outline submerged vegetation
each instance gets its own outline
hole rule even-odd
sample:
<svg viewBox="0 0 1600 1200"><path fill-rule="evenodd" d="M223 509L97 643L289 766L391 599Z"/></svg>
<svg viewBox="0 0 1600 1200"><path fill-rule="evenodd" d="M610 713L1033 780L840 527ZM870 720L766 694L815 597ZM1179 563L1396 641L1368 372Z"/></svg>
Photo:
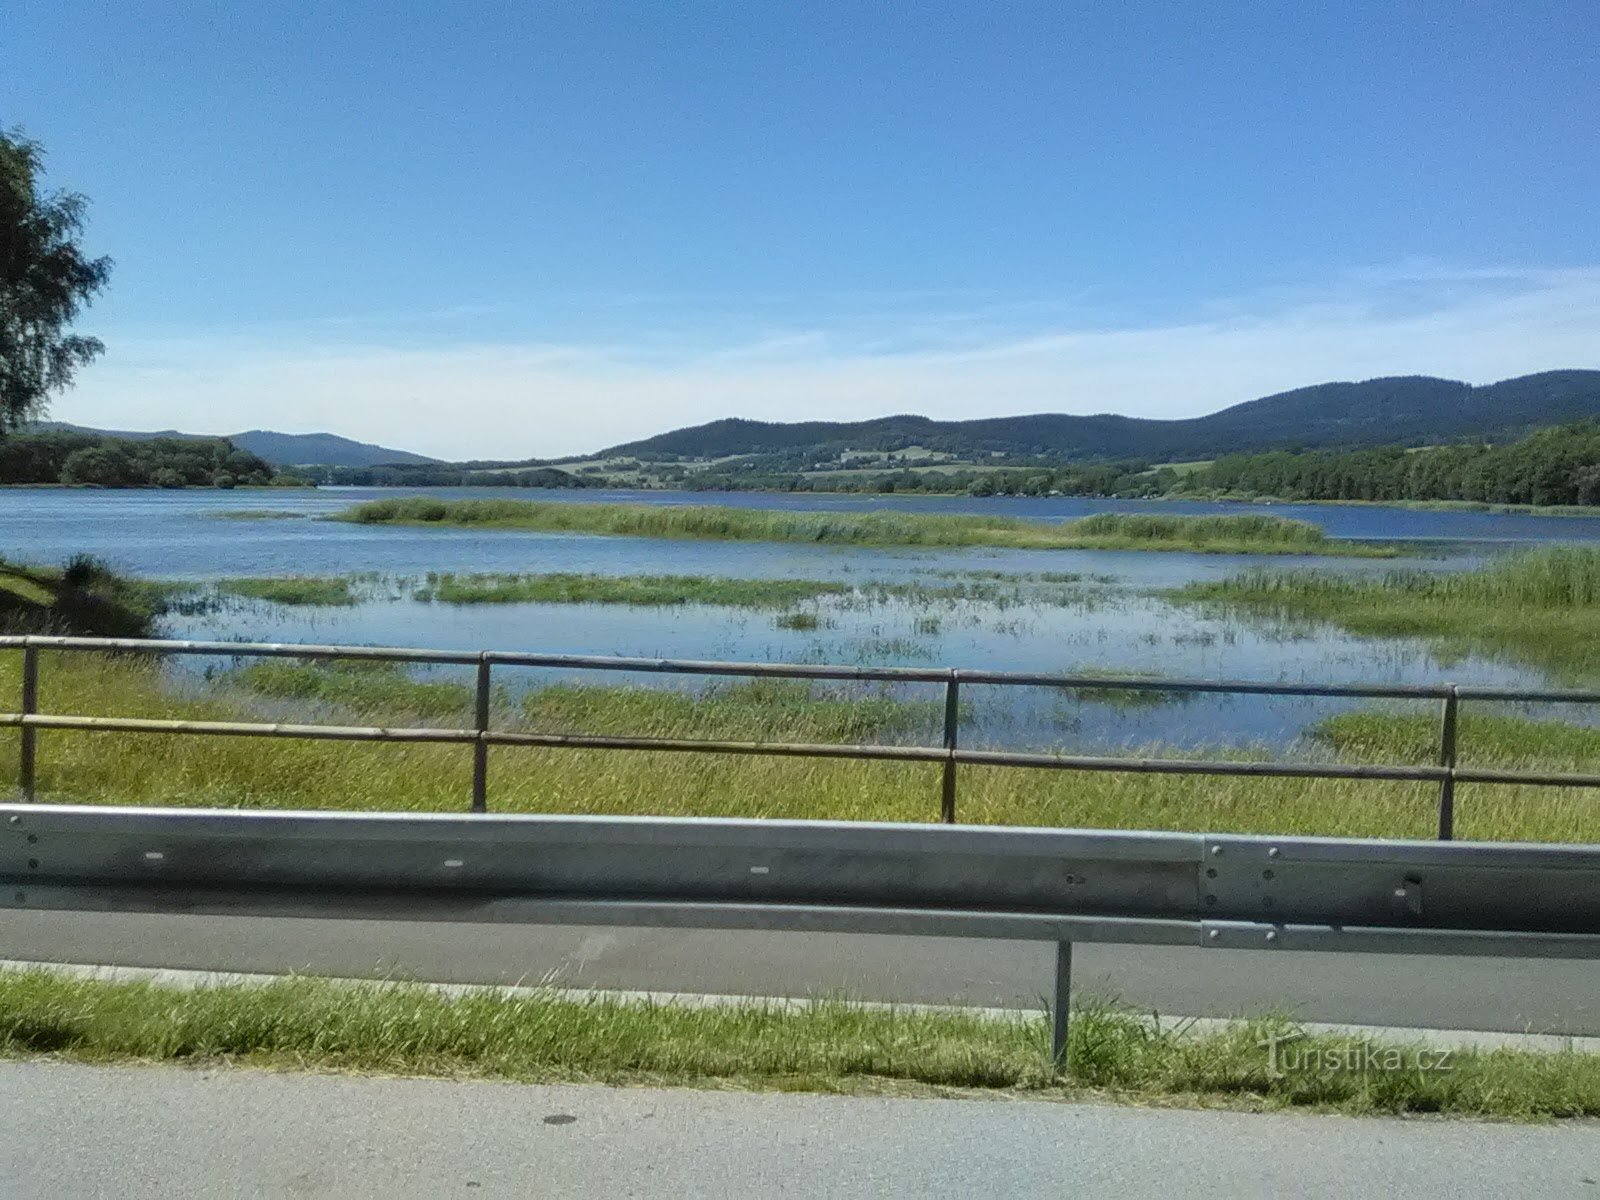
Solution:
<svg viewBox="0 0 1600 1200"><path fill-rule="evenodd" d="M1332 1034L1307 1035L1285 1019L1243 1020L1207 1034L1100 1002L1076 1005L1069 1031L1067 1070L1060 1075L1051 1067L1047 1018L853 1004L837 998L802 1004L757 1001L709 1005L675 1005L543 990L474 989L455 995L421 985L362 984L302 978L180 991L154 983L97 980L38 970L0 972L0 1055L44 1054L84 1062L153 1061L556 1082L733 1086L795 1090L935 1093L955 1088L1052 1098L1090 1097L1259 1108L1312 1107L1346 1112L1526 1118L1600 1116L1600 1055L1464 1049L1449 1053L1450 1070L1348 1070L1350 1061L1417 1062L1415 1049ZM1302 1052L1278 1071L1261 1048L1268 1036L1292 1041Z"/></svg>
<svg viewBox="0 0 1600 1200"><path fill-rule="evenodd" d="M1567 681L1600 678L1600 547L1550 546L1496 560L1479 569L1459 572L1394 571L1375 577L1354 577L1323 572L1253 570L1223 581L1193 583L1166 594L1177 601L1214 605L1232 611L1282 618L1328 622L1357 635L1381 637L1426 636L1447 653L1475 652L1531 664Z"/></svg>
<svg viewBox="0 0 1600 1200"><path fill-rule="evenodd" d="M1064 523L1036 522L1011 517L874 511L845 513L761 510L720 506L564 503L511 500L442 500L424 496L366 502L339 513L335 519L364 524L436 525L678 539L737 540L897 546L990 546L1026 549L1164 549L1227 553L1284 553L1390 556L1391 548L1329 540L1320 528L1307 522L1264 516L1176 516L1106 513Z"/></svg>
<svg viewBox="0 0 1600 1200"><path fill-rule="evenodd" d="M393 745L43 730L39 734L39 797L53 802L460 812L470 791L471 751L466 745ZM610 750L501 747L490 752L489 804L496 811L930 821L938 819L939 765ZM1427 784L1087 773L963 766L957 812L964 823L1428 838L1435 824L1437 789ZM399 668L321 666L288 660L257 664L175 690L150 660L42 652L41 711L216 720L284 720L287 701L295 719L348 724L470 724L469 675L414 677ZM537 686L522 699L495 696L495 728L749 740L938 742L938 697L865 688L764 682L726 685L700 695L635 687ZM1600 842L1600 806L1583 790L1462 784L1457 793L1457 835L1463 838ZM1570 749L1513 725L1463 725L1463 761L1507 766L1561 765ZM1375 753L1372 737L1413 737L1404 714L1375 714L1360 739L1347 724L1336 757L1360 762ZM16 694L19 655L0 653L0 693ZM0 736L0 778L15 778L17 740ZM1172 754L1149 746L1138 753Z"/></svg>
<svg viewBox="0 0 1600 1200"><path fill-rule="evenodd" d="M739 608L781 609L817 599L871 605L896 601L913 604L988 603L1004 606L1025 601L1063 603L1082 594L1050 585L1049 577L1012 579L1009 586L988 580L932 584L918 581L847 581L770 578L736 578L697 575L505 574L430 573L410 594L417 600L457 604L507 603L614 604L642 606L708 605ZM804 622L784 627L805 628Z"/></svg>
<svg viewBox="0 0 1600 1200"><path fill-rule="evenodd" d="M217 581L216 590L220 593L293 606L349 606L357 603L352 577L319 577L296 576L290 577L228 578Z"/></svg>
<svg viewBox="0 0 1600 1200"><path fill-rule="evenodd" d="M820 597L841 595L852 591L851 584L833 581L774 579L740 579L681 575L517 574L468 574L432 573L413 594L415 599L455 604L506 603L584 603L656 606L699 604L760 608L781 608Z"/></svg>

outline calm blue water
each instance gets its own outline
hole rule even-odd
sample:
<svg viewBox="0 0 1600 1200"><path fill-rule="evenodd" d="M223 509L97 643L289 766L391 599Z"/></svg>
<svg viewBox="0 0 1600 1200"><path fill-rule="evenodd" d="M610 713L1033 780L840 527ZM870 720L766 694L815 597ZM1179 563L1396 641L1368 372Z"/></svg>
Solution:
<svg viewBox="0 0 1600 1200"><path fill-rule="evenodd" d="M416 489L443 496L720 504L761 508L998 513L1039 520L1064 520L1103 511L1278 514L1320 523L1332 537L1402 541L1415 548L1400 560L1227 556L1159 552L1023 551L976 548L901 551L779 543L685 542L522 532L358 526L312 519L225 520L218 513L248 509L290 511L315 519L367 498L405 494L400 488L269 492L100 492L0 489L0 555L23 562L58 562L74 553L93 553L125 571L143 576L198 580L233 575L379 573L376 601L345 609L313 609L240 602L205 615L169 618L172 636L750 660L965 666L1005 669L1335 682L1542 683L1540 673L1481 658L1443 660L1421 640L1362 640L1328 630L1245 622L1169 605L1152 592L1194 580L1218 578L1261 564L1350 572L1387 571L1403 565L1450 571L1520 547L1557 540L1600 542L1600 519L1357 507L987 498L521 491L516 489ZM945 582L962 572L1079 573L1079 584L1023 583L1029 596L1020 604L958 603L935 607L826 601L799 606L820 619L814 631L778 628L773 613L699 606L505 605L453 606L412 601L395 582L438 571L578 572ZM986 695L973 688L967 744L1100 747L1290 744L1318 719L1345 706L1336 701L1214 697L1131 709L1032 692ZM656 686L685 684L652 675L635 681ZM933 717L911 740L934 738ZM520 682L533 685L553 675L529 672Z"/></svg>
<svg viewBox="0 0 1600 1200"><path fill-rule="evenodd" d="M172 578L206 578L220 575L370 571L417 574L428 570L658 572L799 576L847 563L892 571L896 564L927 561L925 554L886 555L882 550L751 543L692 543L499 531L367 527L309 520L222 521L217 513L253 509L323 516L366 499L419 492L405 489L334 489L237 492L88 491L0 489L0 554L22 561L51 562L75 552L93 553L129 572ZM1419 511L1371 506L1261 505L1087 500L1070 498L872 497L762 493L572 492L486 489L428 489L434 495L583 502L615 500L652 504L695 503L774 509L996 513L1038 520L1066 520L1106 510L1197 514L1259 512L1313 521L1334 537L1416 542L1420 553L1475 553L1546 541L1600 542L1600 518ZM971 548L938 552L949 567L1039 571L1091 570L1158 582L1227 573L1238 561L1217 556L1069 551L999 551Z"/></svg>

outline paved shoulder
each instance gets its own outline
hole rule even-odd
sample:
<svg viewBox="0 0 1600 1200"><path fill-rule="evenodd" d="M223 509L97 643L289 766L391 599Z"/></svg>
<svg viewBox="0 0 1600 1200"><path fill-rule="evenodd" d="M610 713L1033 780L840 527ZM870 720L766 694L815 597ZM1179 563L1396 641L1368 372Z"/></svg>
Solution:
<svg viewBox="0 0 1600 1200"><path fill-rule="evenodd" d="M114 1197L305 1196L309 1197L901 1196L1104 1195L1121 1197L1406 1195L1412 1200L1436 1197L1530 1195L1600 1197L1600 1125L1528 1126L1180 1111L1016 1101L891 1099L379 1079L160 1068L96 1068L36 1062L0 1063L0 1179L10 1200L76 1195Z"/></svg>

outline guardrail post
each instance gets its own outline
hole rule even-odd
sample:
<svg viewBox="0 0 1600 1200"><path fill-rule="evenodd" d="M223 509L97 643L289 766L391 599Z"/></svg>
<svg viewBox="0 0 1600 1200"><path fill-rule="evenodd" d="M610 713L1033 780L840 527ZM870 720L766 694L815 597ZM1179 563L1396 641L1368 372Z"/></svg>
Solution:
<svg viewBox="0 0 1600 1200"><path fill-rule="evenodd" d="M37 729L24 724L20 730L19 779L21 800L32 803L36 794L36 765ZM32 646L25 646L23 652L21 690L21 713L26 716L36 714L38 706L38 649Z"/></svg>
<svg viewBox="0 0 1600 1200"><path fill-rule="evenodd" d="M1440 732L1439 766L1452 770L1456 767L1457 752L1458 695L1453 688L1442 702ZM1454 827L1454 777L1447 777L1440 782L1438 802L1438 840L1453 840Z"/></svg>
<svg viewBox="0 0 1600 1200"><path fill-rule="evenodd" d="M953 751L957 748L959 721L959 685L957 672L952 670L946 686L943 741L945 750ZM952 760L946 760L943 768L941 810L941 820L947 824L956 824L956 763Z"/></svg>
<svg viewBox="0 0 1600 1200"><path fill-rule="evenodd" d="M1054 990L1051 1014L1052 1022L1052 1041L1051 1050L1053 1070L1058 1073L1063 1072L1067 1065L1069 1022L1069 999L1072 953L1072 943L1061 940L1056 946Z"/></svg>
<svg viewBox="0 0 1600 1200"><path fill-rule="evenodd" d="M480 657L477 666L475 709L475 728L480 736L473 746L473 767L471 812L482 813L487 811L487 786L488 744L482 736L489 731L491 693L491 661L486 657Z"/></svg>

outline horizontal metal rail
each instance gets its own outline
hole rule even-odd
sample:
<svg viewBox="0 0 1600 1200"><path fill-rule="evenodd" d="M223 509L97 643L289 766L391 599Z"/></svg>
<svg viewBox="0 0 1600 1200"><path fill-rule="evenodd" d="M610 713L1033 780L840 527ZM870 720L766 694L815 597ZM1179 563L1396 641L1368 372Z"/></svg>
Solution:
<svg viewBox="0 0 1600 1200"><path fill-rule="evenodd" d="M1000 671L962 668L876 667L535 653L491 650L469 652L399 647L19 635L0 635L0 649L27 649L90 652L121 652L198 656L368 660L445 665L474 665L482 661L507 666L628 672L855 681L946 683L954 677L965 683L1067 689L1088 688L1151 691L1393 699L1458 698L1492 701L1562 703L1600 703L1600 690L1510 688L1448 684L1326 684L1239 680L1210 680L1140 676L1103 676Z"/></svg>
<svg viewBox="0 0 1600 1200"><path fill-rule="evenodd" d="M1467 687L1455 685L1350 685L1093 676L957 669L728 662L493 651L469 652L389 647L0 635L0 650L21 649L24 660L21 712L0 713L0 728L18 728L22 738L20 791L24 800L36 797L37 730L282 738L335 741L456 744L473 747L471 811L487 812L489 747L665 752L941 764L940 819L955 823L958 766L975 766L1144 774L1437 783L1440 840L1453 839L1456 784L1477 783L1580 788L1600 788L1600 774L1463 767L1457 763L1458 709L1463 700L1564 703L1600 702L1600 691ZM1052 688L1383 699L1440 699L1441 717L1437 766L1119 757L965 749L959 745L959 687L972 684ZM835 681L941 684L945 696L942 746L789 743L506 730L491 728L492 670L495 666ZM348 726L274 722L208 721L38 713L38 654L46 651L367 661L476 667L473 728Z"/></svg>
<svg viewBox="0 0 1600 1200"><path fill-rule="evenodd" d="M153 809L0 804L0 908L493 923L528 922L1024 939L1057 943L1051 1042L1056 1062L1065 1060L1072 943L1091 942L1253 949L1600 959L1600 846L1516 845L780 820Z"/></svg>

